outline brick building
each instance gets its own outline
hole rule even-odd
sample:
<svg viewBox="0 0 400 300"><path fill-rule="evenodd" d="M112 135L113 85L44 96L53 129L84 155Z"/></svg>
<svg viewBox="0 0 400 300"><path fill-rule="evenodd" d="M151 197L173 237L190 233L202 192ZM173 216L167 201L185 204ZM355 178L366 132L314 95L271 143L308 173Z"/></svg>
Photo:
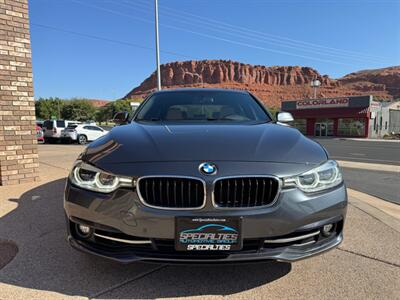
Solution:
<svg viewBox="0 0 400 300"><path fill-rule="evenodd" d="M396 103L383 103L374 101L373 96L353 96L349 97L326 98L316 99L306 99L287 101L281 103L281 110L289 112L293 115L295 120L293 126L297 128L304 134L311 136L328 136L349 137L380 138L392 132L398 132L400 125L400 114L396 107Z"/></svg>
<svg viewBox="0 0 400 300"><path fill-rule="evenodd" d="M35 113L32 78L28 4L28 0L0 0L0 185L16 184L38 180L38 157L35 124Z"/></svg>

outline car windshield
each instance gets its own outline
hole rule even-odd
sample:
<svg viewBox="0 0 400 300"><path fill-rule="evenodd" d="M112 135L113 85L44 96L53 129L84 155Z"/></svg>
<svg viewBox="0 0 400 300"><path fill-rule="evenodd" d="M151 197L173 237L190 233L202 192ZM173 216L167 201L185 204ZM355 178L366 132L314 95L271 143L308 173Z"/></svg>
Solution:
<svg viewBox="0 0 400 300"><path fill-rule="evenodd" d="M187 121L204 122L267 122L271 121L270 117L257 101L248 93L225 91L179 91L173 92L159 93L155 94L143 104L135 119L136 121L159 122L183 122Z"/></svg>

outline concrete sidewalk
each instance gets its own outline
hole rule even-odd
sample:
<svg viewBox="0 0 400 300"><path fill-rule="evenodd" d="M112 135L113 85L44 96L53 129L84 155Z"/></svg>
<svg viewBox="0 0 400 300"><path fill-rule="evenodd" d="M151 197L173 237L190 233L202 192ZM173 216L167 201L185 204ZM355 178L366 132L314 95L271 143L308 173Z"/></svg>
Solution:
<svg viewBox="0 0 400 300"><path fill-rule="evenodd" d="M396 143L400 143L400 140L396 139L388 139L366 138L334 138L332 139L341 140L350 140L354 141L377 142L387 142Z"/></svg>
<svg viewBox="0 0 400 300"><path fill-rule="evenodd" d="M381 164L373 163L355 162L351 161L347 161L337 160L338 163L340 167L345 168L350 168L367 170L378 171L392 172L396 173L400 173L400 166L396 165Z"/></svg>
<svg viewBox="0 0 400 300"><path fill-rule="evenodd" d="M221 298L225 296L240 299L290 298L309 299L347 298L358 299L384 298L391 299L399 299L400 273L400 233L395 224L400 221L390 207L378 207L364 196L350 191L350 201L347 221L345 225L345 240L339 248L320 256L291 264L275 262L266 262L254 264L223 266L171 266L160 264L135 263L128 265L121 265L77 252L70 248L65 240L65 224L62 203L62 198L65 178L74 159L81 150L81 147L57 145L40 147L41 172L42 182L15 187L0 187L0 239L14 241L18 247L18 252L15 258L0 271L0 299L51 299L55 298L138 299L171 298Z"/></svg>

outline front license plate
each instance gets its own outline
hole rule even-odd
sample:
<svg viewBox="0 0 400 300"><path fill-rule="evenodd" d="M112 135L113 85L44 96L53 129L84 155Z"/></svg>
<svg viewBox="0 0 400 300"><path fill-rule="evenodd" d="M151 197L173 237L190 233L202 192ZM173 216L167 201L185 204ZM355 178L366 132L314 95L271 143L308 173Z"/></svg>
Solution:
<svg viewBox="0 0 400 300"><path fill-rule="evenodd" d="M178 251L226 251L239 250L242 248L241 225L241 217L231 217L227 218L223 217L208 217L204 218L194 217L177 217L176 220L175 249Z"/></svg>

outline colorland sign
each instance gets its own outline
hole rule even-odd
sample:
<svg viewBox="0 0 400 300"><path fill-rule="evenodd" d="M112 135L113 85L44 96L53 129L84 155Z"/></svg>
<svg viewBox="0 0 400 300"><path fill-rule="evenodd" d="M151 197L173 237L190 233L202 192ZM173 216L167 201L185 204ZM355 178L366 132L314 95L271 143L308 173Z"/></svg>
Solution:
<svg viewBox="0 0 400 300"><path fill-rule="evenodd" d="M300 100L296 102L296 109L307 109L320 108L341 107L348 107L350 102L349 98L344 97L346 98L334 98L318 99L314 99Z"/></svg>

